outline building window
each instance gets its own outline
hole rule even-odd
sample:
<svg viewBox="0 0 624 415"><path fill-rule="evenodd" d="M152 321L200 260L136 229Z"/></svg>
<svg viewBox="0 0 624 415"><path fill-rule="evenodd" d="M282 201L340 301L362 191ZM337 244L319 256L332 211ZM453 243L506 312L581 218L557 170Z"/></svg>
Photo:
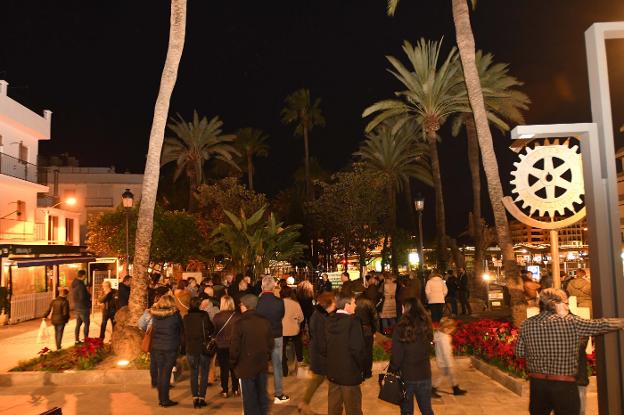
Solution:
<svg viewBox="0 0 624 415"><path fill-rule="evenodd" d="M28 162L28 147L23 145L23 142L20 142L19 145L19 159L23 162Z"/></svg>
<svg viewBox="0 0 624 415"><path fill-rule="evenodd" d="M17 205L16 212L17 220L22 221L27 221L26 202L24 201L19 200L17 201Z"/></svg>
<svg viewBox="0 0 624 415"><path fill-rule="evenodd" d="M74 240L74 219L69 218L65 218L65 232L66 236L65 240L67 245L72 245Z"/></svg>
<svg viewBox="0 0 624 415"><path fill-rule="evenodd" d="M49 216L48 223L48 242L51 243L55 243L58 239L58 216Z"/></svg>

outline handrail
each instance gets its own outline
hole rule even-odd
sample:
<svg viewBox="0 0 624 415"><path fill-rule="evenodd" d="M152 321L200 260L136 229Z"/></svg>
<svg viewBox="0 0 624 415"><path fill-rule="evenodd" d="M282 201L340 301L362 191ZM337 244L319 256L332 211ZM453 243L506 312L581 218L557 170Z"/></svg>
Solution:
<svg viewBox="0 0 624 415"><path fill-rule="evenodd" d="M2 174L28 181L33 183L37 183L37 166L28 162L4 153L0 153L0 174Z"/></svg>

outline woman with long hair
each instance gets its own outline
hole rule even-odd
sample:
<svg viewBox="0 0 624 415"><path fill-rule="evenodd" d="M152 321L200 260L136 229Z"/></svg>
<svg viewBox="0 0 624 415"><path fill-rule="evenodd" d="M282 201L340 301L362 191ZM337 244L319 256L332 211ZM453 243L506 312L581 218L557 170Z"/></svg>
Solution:
<svg viewBox="0 0 624 415"><path fill-rule="evenodd" d="M205 398L209 365L212 357L205 353L205 346L214 330L213 324L211 322L207 313L200 309L202 300L196 296L190 299L190 306L188 314L183 318L186 355L191 371L190 381L194 407L197 408L206 406Z"/></svg>
<svg viewBox="0 0 624 415"><path fill-rule="evenodd" d="M406 388L406 398L401 404L401 415L412 415L414 411L414 405L413 401L415 396L419 409L423 415L434 415L431 404L432 388L430 358L430 353L433 336L431 320L427 312L419 300L415 298L405 299L403 306L404 311L393 333L392 344L392 354L390 364L390 370L394 372L400 372Z"/></svg>
<svg viewBox="0 0 624 415"><path fill-rule="evenodd" d="M234 300L231 296L225 295L221 298L220 307L220 311L214 316L213 321L215 326L217 347L217 359L219 363L220 371L220 380L222 389L221 394L226 399L229 395L228 381L231 376L232 391L237 397L239 394L239 383L229 362L229 350L231 339L232 329L234 325L240 318L240 314L236 313Z"/></svg>
<svg viewBox="0 0 624 415"><path fill-rule="evenodd" d="M298 301L302 309L304 316L304 321L301 325L301 331L303 332L305 327L309 327L309 321L315 309L314 306L314 287L310 281L304 280L297 285L296 292L297 301Z"/></svg>
<svg viewBox="0 0 624 415"><path fill-rule="evenodd" d="M169 398L170 376L175 365L183 329L183 323L176 305L176 298L170 295L164 295L158 300L150 310L152 317L152 336L150 352L150 357L155 360L159 405L165 407L177 405L177 402L173 401Z"/></svg>

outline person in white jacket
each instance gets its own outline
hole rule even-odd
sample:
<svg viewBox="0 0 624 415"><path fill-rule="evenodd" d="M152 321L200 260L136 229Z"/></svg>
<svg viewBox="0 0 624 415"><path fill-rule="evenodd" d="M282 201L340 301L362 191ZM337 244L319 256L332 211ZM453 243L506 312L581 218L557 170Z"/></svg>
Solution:
<svg viewBox="0 0 624 415"><path fill-rule="evenodd" d="M429 310L430 308L431 314L432 322L439 322L442 317L446 294L447 294L448 290L445 282L438 273L434 272L430 276L426 284L425 289Z"/></svg>
<svg viewBox="0 0 624 415"><path fill-rule="evenodd" d="M284 376L288 376L288 366L286 350L288 342L294 344L296 358L298 363L303 363L303 344L301 334L301 325L304 320L304 315L300 304L297 302L294 290L288 286L283 286L280 291L280 296L284 301L284 307L285 311L282 321L284 343L283 346L283 372Z"/></svg>
<svg viewBox="0 0 624 415"><path fill-rule="evenodd" d="M435 344L435 348L436 362L439 369L439 374L433 381L432 396L437 398L441 397L437 392L440 385L445 378L449 378L453 390L453 394L457 396L466 394L466 391L459 387L454 370L454 362L452 340L452 335L456 329L456 322L452 319L443 317L440 322L438 327L434 331L433 339Z"/></svg>

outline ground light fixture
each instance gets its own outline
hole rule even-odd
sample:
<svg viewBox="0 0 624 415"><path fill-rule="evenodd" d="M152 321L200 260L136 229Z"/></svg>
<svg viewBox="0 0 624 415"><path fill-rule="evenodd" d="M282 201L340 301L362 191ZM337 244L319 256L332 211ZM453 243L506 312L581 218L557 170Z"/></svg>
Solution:
<svg viewBox="0 0 624 415"><path fill-rule="evenodd" d="M127 360L123 359L116 362L117 366L122 367L126 367L128 366L130 362Z"/></svg>

